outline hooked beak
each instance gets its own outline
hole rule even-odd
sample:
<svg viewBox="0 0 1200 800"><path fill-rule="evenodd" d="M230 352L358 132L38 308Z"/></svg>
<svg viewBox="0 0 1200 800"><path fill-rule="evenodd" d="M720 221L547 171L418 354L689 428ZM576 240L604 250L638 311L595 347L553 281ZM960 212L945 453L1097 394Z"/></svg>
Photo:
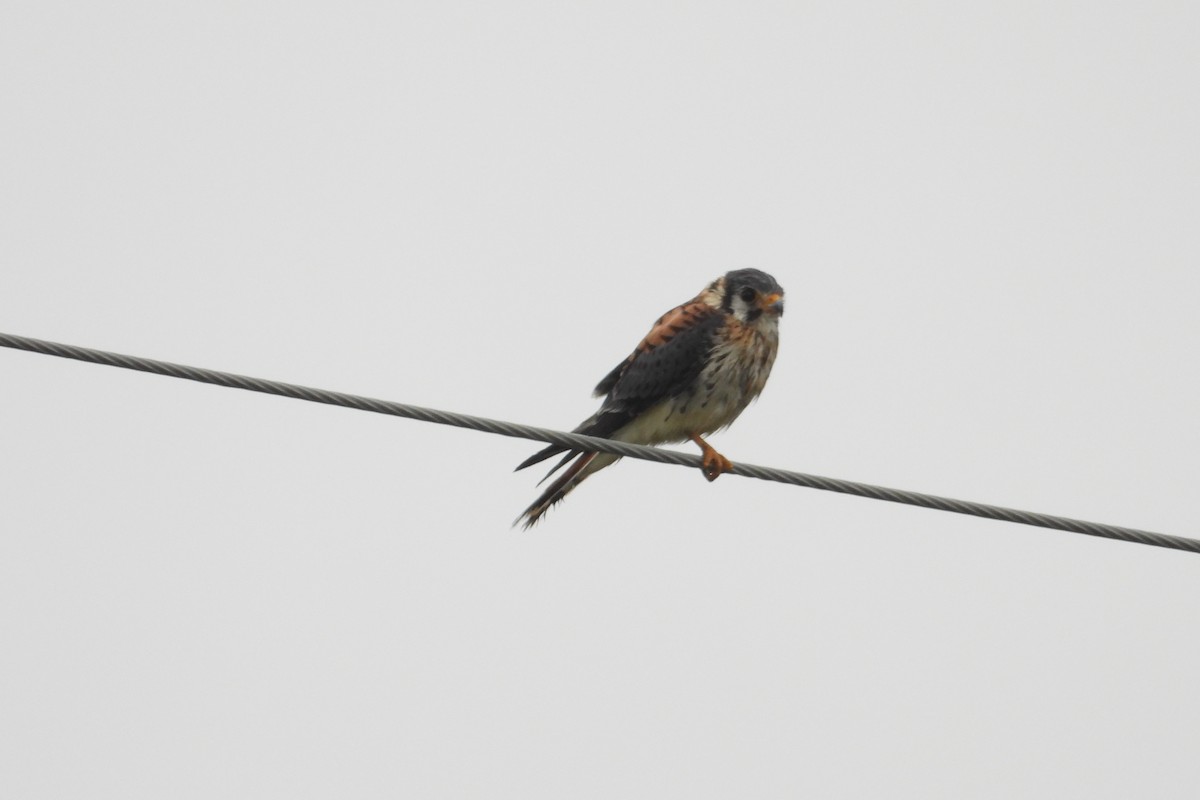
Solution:
<svg viewBox="0 0 1200 800"><path fill-rule="evenodd" d="M784 308L782 293L773 293L760 296L758 303L761 309L765 312L769 312L781 316Z"/></svg>

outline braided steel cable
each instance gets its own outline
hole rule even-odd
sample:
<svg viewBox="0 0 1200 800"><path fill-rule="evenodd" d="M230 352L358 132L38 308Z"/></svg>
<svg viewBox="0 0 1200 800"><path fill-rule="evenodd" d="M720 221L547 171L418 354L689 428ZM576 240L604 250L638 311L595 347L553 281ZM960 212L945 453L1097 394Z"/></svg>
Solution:
<svg viewBox="0 0 1200 800"><path fill-rule="evenodd" d="M0 346L183 379L481 431L506 436L541 441L586 451L596 451L668 464L699 468L701 456L537 427L229 373L20 336L0 333ZM1200 553L1200 540L1100 523L1038 513L766 467L735 462L732 474L758 479L992 519L1196 553Z"/></svg>

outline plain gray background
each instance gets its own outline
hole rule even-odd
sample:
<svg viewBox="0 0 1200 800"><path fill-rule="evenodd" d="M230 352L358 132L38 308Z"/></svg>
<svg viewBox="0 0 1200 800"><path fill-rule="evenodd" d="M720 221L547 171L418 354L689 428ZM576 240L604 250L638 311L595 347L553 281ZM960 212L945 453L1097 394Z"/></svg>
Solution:
<svg viewBox="0 0 1200 800"><path fill-rule="evenodd" d="M1200 143L1200 13L1192 3L6 3L0 16L0 330L545 426L571 428L596 407L588 392L662 313L729 268L758 266L789 290L781 354L763 398L713 443L733 459L1197 537ZM709 486L696 471L627 461L589 481L532 533L509 530L541 474L510 472L537 444L1 350L0 782L7 797L624 797L1193 798L1200 700L1200 560L1196 556L729 477Z"/></svg>

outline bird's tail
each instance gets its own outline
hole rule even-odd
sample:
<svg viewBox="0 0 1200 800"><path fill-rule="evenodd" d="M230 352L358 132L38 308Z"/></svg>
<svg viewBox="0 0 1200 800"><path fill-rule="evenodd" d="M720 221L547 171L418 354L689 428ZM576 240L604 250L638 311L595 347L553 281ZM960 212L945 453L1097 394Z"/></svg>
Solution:
<svg viewBox="0 0 1200 800"><path fill-rule="evenodd" d="M548 509L559 502L581 482L595 472L608 466L618 460L618 456L593 452L585 452L578 455L574 462L557 478L546 489L514 522L514 526L520 522L526 530L536 523ZM576 453L568 453L567 457L551 470L551 475L573 457Z"/></svg>

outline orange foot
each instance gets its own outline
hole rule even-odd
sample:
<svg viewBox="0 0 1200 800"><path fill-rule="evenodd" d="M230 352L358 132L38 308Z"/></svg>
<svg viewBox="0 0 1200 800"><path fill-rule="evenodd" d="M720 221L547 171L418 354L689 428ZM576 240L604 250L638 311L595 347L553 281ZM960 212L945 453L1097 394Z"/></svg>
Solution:
<svg viewBox="0 0 1200 800"><path fill-rule="evenodd" d="M723 472L731 472L733 465L731 461L717 451L698 435L692 435L690 439L701 448L703 457L701 469L707 480L711 482L717 479Z"/></svg>

